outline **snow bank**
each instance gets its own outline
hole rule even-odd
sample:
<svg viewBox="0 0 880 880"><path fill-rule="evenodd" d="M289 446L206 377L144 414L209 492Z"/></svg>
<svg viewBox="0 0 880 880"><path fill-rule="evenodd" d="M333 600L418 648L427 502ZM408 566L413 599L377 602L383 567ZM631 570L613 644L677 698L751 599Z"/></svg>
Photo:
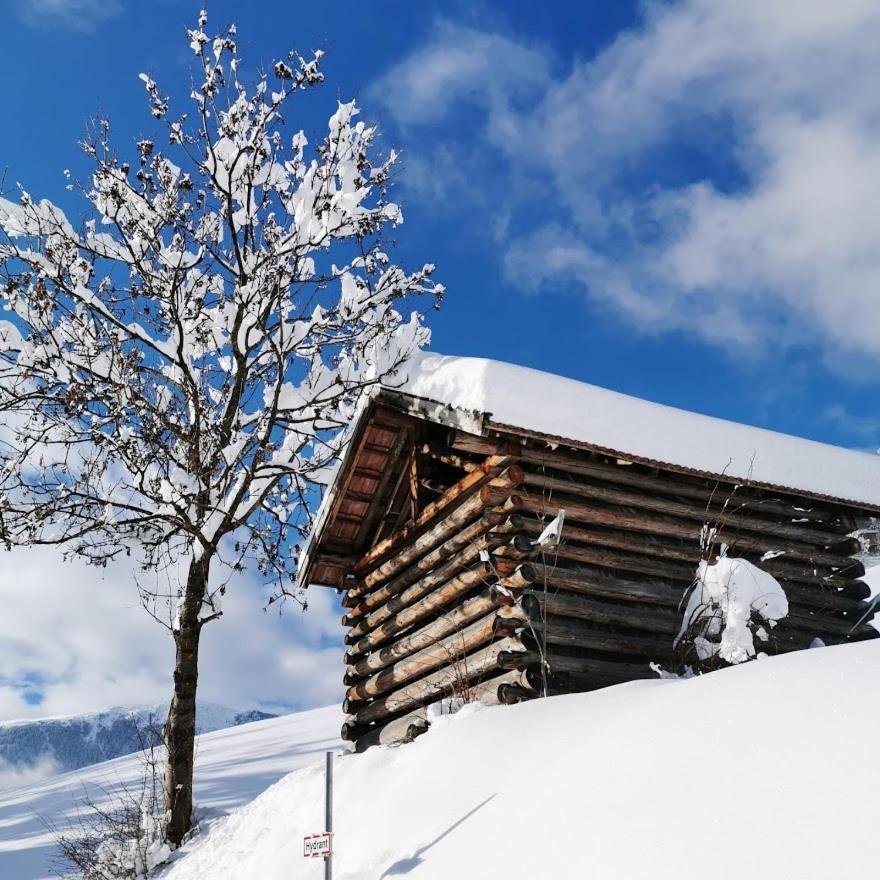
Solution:
<svg viewBox="0 0 880 880"><path fill-rule="evenodd" d="M251 801L261 792L289 772L317 760L328 749L342 747L338 736L342 721L341 709L335 706L238 726L200 736L197 740L195 785L197 803L212 822L227 812ZM136 790L141 777L139 756L127 756L12 791L0 792L0 879L5 880L42 880L51 876L49 860L53 854L52 836L45 828L43 819L63 828L86 791L99 803L105 803L125 785Z"/></svg>
<svg viewBox="0 0 880 880"><path fill-rule="evenodd" d="M880 771L871 759L880 718L876 681L880 668L880 644L873 642L801 652L754 662L688 680L636 682L593 693L553 698L512 707L471 708L442 721L412 744L337 760L334 880L448 880L455 877L518 880L582 877L669 880L703 875L722 880L874 876L876 859L871 848L877 824ZM322 768L317 763L285 777L194 844L163 875L163 880L277 880L321 878L324 865L302 857L302 835L322 830Z"/></svg>
<svg viewBox="0 0 880 880"><path fill-rule="evenodd" d="M713 474L726 474L733 477L880 506L880 456L871 455L661 405L555 375L487 359L420 354L408 368L408 378L398 390L467 411L490 414L492 422L607 449L629 456Z"/></svg>

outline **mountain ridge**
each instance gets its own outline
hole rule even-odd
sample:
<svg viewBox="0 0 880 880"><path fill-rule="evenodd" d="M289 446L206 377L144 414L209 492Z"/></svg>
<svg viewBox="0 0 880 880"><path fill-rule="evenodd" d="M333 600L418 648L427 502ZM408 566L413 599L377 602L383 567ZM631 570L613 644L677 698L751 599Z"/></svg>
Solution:
<svg viewBox="0 0 880 880"><path fill-rule="evenodd" d="M0 789L4 788L3 772L14 777L41 767L41 775L71 771L128 754L159 744L161 740L161 727L167 717L167 706L134 705L127 707L114 707L97 712L33 719L18 719L0 723ZM278 716L258 710L239 710L213 703L199 702L197 706L197 733L206 733Z"/></svg>

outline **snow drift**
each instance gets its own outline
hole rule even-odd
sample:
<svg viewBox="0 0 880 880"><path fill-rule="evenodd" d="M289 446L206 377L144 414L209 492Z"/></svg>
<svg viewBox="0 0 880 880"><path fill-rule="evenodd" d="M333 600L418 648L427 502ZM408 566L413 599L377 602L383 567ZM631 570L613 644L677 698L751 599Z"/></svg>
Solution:
<svg viewBox="0 0 880 880"><path fill-rule="evenodd" d="M339 758L336 769L335 880L448 880L454 876L527 880L584 876L633 880L708 876L722 880L873 876L871 844L879 815L880 771L871 759L880 718L876 681L880 668L880 644L870 642L762 659L693 679L636 682L591 693L552 698L511 707L466 707L459 715L443 719L414 744ZM316 763L286 777L194 843L163 873L163 880L280 880L322 878L323 864L302 857L302 836L322 829L323 767Z"/></svg>

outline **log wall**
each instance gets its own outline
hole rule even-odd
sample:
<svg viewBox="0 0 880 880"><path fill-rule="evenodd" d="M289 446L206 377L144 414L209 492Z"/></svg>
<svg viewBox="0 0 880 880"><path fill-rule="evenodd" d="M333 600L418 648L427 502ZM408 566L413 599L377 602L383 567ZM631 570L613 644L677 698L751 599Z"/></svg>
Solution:
<svg viewBox="0 0 880 880"><path fill-rule="evenodd" d="M650 665L680 666L691 658L673 646L698 562L723 552L750 560L777 578L788 596L790 612L757 647L770 655L805 648L817 637L827 644L875 637L861 563L853 556L860 547L850 536L862 511L838 504L629 463L590 451L551 449L520 437L498 435L490 439L446 431L417 446L418 490L437 496L403 527L378 541L351 564L344 591L346 717L342 734L360 750L375 744L410 740L428 728L431 706L451 698L508 704L540 695L586 690L656 676ZM540 548L535 539L561 509L566 513L559 545Z"/></svg>

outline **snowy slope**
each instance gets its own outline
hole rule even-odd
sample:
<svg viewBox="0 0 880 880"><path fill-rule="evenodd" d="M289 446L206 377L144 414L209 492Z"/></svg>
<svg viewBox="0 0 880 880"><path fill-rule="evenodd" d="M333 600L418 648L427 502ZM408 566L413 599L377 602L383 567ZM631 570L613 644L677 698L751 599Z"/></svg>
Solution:
<svg viewBox="0 0 880 880"><path fill-rule="evenodd" d="M102 712L69 716L15 721L0 723L0 791L13 786L16 779L38 768L53 768L55 773L69 771L138 751L164 722L168 705L157 706L117 707ZM197 727L199 732L205 733L276 716L254 710L242 711L215 704L199 702L197 709Z"/></svg>
<svg viewBox="0 0 880 880"><path fill-rule="evenodd" d="M208 816L222 814L250 801L271 784L292 770L320 759L326 749L339 747L338 733L342 722L341 712L336 706L230 728L201 736L197 743L196 801ZM44 829L43 818L63 828L67 816L72 815L85 789L101 801L124 785L135 786L140 778L140 764L137 756L129 756L56 777L24 788L0 793L0 879L5 880L36 880L50 876L48 859L52 856L52 836Z"/></svg>
<svg viewBox="0 0 880 880"><path fill-rule="evenodd" d="M880 724L880 643L873 642L801 652L750 663L692 680L637 682L587 694L558 697L512 707L472 708L445 720L411 745L340 758L336 769L336 880L487 878L534 880L583 877L657 880L702 877L724 880L877 876L873 842L880 817L880 770L872 757ZM322 863L302 858L302 835L322 829L322 770L318 763L291 774L190 846L163 876L163 880L319 880Z"/></svg>

